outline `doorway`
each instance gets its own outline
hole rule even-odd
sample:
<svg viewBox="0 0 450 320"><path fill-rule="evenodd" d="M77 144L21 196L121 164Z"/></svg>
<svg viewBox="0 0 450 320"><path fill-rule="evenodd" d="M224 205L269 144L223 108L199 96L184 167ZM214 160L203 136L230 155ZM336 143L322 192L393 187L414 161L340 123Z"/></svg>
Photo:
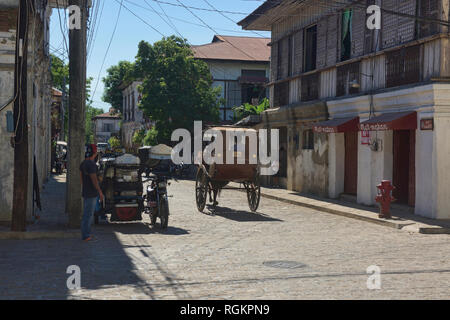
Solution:
<svg viewBox="0 0 450 320"><path fill-rule="evenodd" d="M404 204L411 206L415 206L415 130L395 130L393 136L393 184L395 188L392 195L397 199L397 203Z"/></svg>
<svg viewBox="0 0 450 320"><path fill-rule="evenodd" d="M345 161L344 184L344 194L357 195L358 164L358 132L345 132Z"/></svg>

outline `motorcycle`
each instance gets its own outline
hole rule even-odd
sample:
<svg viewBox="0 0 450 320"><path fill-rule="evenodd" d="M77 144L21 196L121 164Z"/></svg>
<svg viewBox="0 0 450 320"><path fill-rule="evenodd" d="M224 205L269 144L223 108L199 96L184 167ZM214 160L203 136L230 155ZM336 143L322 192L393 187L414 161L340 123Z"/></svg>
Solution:
<svg viewBox="0 0 450 320"><path fill-rule="evenodd" d="M145 213L149 214L151 222L151 225L155 225L158 217L160 220L162 229L167 229L168 225L169 215L169 207L167 190L167 186L171 184L168 181L170 177L158 174L153 175L155 176L149 177L147 181L152 181L147 187L146 193L143 198L145 203Z"/></svg>
<svg viewBox="0 0 450 320"><path fill-rule="evenodd" d="M184 162L179 163L181 164L172 164L170 167L170 173L175 176L181 178L185 175L186 175L186 173L188 166L185 165Z"/></svg>

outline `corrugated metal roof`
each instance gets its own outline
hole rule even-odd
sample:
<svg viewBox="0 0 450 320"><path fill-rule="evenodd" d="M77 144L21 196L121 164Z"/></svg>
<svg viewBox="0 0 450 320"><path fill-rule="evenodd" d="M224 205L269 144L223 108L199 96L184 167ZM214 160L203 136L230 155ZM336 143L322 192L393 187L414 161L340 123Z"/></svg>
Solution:
<svg viewBox="0 0 450 320"><path fill-rule="evenodd" d="M194 46L192 48L195 57L200 59L217 60L227 60L248 61L269 62L270 58L270 48L268 45L270 42L270 38L245 37L216 35L211 43L206 45Z"/></svg>

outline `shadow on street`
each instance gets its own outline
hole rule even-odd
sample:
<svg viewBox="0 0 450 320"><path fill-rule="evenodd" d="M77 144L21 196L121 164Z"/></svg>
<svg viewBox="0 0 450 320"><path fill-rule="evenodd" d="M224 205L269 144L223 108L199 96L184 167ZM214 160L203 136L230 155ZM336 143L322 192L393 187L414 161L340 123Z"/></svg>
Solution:
<svg viewBox="0 0 450 320"><path fill-rule="evenodd" d="M211 216L220 216L224 218L240 222L283 222L283 220L277 219L263 214L257 213L247 212L249 211L236 210L225 207L216 206L215 209L210 205L207 206Z"/></svg>

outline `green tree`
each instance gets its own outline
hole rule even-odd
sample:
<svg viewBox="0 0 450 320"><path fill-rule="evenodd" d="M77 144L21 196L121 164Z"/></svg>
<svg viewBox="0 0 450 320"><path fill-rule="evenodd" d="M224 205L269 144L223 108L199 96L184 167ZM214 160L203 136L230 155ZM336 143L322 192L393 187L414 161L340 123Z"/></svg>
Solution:
<svg viewBox="0 0 450 320"><path fill-rule="evenodd" d="M145 129L141 129L137 131L136 131L133 136L132 140L133 144L137 145L138 146L142 146L144 138L145 138L146 134L146 133Z"/></svg>
<svg viewBox="0 0 450 320"><path fill-rule="evenodd" d="M251 104L247 103L244 104L238 107L234 107L233 109L234 115L234 121L238 121L251 115L258 115L270 108L270 103L268 99L264 98L262 102L259 105L255 106Z"/></svg>
<svg viewBox="0 0 450 320"><path fill-rule="evenodd" d="M63 91L64 85L64 81L66 85L66 90L67 92L67 87L69 83L69 68L68 64L65 64L63 60L52 54L51 57L51 74L53 86L59 90Z"/></svg>
<svg viewBox="0 0 450 320"><path fill-rule="evenodd" d="M170 143L171 134L175 129L184 128L193 131L194 121L214 122L219 120L220 88L212 88L212 78L207 64L203 61L194 59L192 51L186 40L172 36L155 43L152 45L144 41L140 42L133 75L144 80L141 89L142 93L141 108L148 117L156 123L157 140L161 143Z"/></svg>
<svg viewBox="0 0 450 320"><path fill-rule="evenodd" d="M158 133L155 127L153 127L149 130L148 130L143 140L143 145L146 146L153 146L158 145L158 141L157 139Z"/></svg>
<svg viewBox="0 0 450 320"><path fill-rule="evenodd" d="M120 110L122 113L122 103L123 105L122 91L118 87L123 81L127 81L131 79L131 73L133 70L133 64L127 61L119 61L118 65L112 66L107 70L107 76L102 79L104 83L105 87L104 93L102 99L103 101L111 104L116 110Z"/></svg>
<svg viewBox="0 0 450 320"><path fill-rule="evenodd" d="M86 108L85 131L85 143L93 143L94 139L92 118L98 115L104 113L102 109L92 107L91 92L91 86L93 79L91 76L90 78L86 79ZM64 87L64 82L66 85L66 93L69 93L68 87L69 83L69 66L60 59L54 55L51 55L51 67L52 81L53 87L63 91ZM65 127L65 135L68 136L68 114L67 109L64 116Z"/></svg>
<svg viewBox="0 0 450 320"><path fill-rule="evenodd" d="M114 149L119 148L121 146L121 142L120 141L117 137L114 136L110 138L108 142L111 148Z"/></svg>

